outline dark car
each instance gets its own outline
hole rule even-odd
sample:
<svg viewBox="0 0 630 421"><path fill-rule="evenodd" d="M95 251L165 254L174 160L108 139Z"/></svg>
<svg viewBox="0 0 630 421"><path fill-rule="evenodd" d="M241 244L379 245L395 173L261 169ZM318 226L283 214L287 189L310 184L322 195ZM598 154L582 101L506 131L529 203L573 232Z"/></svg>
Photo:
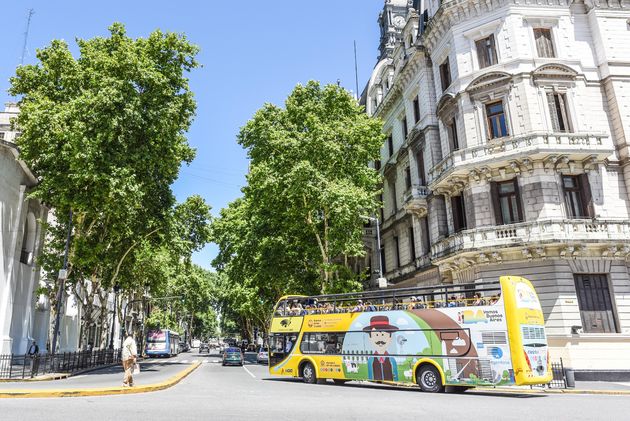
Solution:
<svg viewBox="0 0 630 421"><path fill-rule="evenodd" d="M210 351L209 344L206 342L202 342L199 347L199 353L205 352L209 353Z"/></svg>
<svg viewBox="0 0 630 421"><path fill-rule="evenodd" d="M240 348L234 347L229 347L224 351L223 355L222 364L223 366L230 365L238 365L243 366L243 354Z"/></svg>
<svg viewBox="0 0 630 421"><path fill-rule="evenodd" d="M190 349L190 347L187 342L179 342L179 348L180 352L188 352Z"/></svg>

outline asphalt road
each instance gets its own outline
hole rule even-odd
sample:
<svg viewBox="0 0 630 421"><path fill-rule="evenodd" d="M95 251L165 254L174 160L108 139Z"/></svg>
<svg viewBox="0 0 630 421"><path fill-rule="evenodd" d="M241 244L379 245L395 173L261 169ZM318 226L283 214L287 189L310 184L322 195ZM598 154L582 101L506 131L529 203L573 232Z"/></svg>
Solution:
<svg viewBox="0 0 630 421"><path fill-rule="evenodd" d="M630 398L626 396L580 395L505 395L479 392L459 394L424 394L415 389L391 387L363 383L338 386L333 384L309 385L296 380L268 376L267 367L254 363L255 354L247 355L248 363L243 367L221 367L219 355L195 354L184 355L172 360L172 365L184 360L200 359L206 362L179 384L167 390L146 394L92 397L33 399L0 399L1 420L170 420L289 420L293 421L314 420L443 420L447 419L516 420L626 420L630 409Z"/></svg>

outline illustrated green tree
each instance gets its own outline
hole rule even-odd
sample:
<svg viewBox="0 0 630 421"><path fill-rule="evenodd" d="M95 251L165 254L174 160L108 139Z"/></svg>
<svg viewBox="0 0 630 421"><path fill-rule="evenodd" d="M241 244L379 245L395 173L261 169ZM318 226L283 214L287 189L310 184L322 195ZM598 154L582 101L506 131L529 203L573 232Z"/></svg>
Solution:
<svg viewBox="0 0 630 421"><path fill-rule="evenodd" d="M365 217L377 209L377 196L380 180L378 173L366 164L378 158L383 139L381 122L367 115L348 91L336 85L323 86L312 81L303 86L298 85L288 97L283 108L268 104L264 105L240 131L238 141L246 150L251 161L247 185L243 190L250 211L264 237L262 251L281 261L287 257L293 264L293 270L317 270L320 276L321 292L334 291L343 280L343 268L347 267L348 257L364 256L362 229Z"/></svg>
<svg viewBox="0 0 630 421"><path fill-rule="evenodd" d="M95 293L104 298L115 282L131 295L139 289L135 280L129 277L139 248L159 249L161 243L169 242L168 233L175 202L171 187L183 162L190 163L194 157L194 151L188 144L185 136L195 112L195 102L185 74L198 66L195 59L198 49L182 35L155 31L146 38L133 39L127 36L123 25L116 23L109 28L109 36L77 41L79 53L76 59L65 42L57 40L37 52L38 64L19 67L11 81L10 94L20 97L20 113L15 123L21 134L18 141L22 157L38 176L39 183L32 194L54 210L57 224L48 231L51 238L46 243L41 264L49 278L54 280L61 265L68 215L72 211L73 236L70 250L68 283L84 305L83 328L90 326ZM54 287L49 289L52 298L56 296Z"/></svg>

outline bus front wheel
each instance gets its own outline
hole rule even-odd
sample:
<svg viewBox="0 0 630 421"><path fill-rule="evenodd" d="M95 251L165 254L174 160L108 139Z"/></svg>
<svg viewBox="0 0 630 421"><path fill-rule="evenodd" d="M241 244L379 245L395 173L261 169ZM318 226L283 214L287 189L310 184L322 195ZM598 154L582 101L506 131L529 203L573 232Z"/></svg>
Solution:
<svg viewBox="0 0 630 421"><path fill-rule="evenodd" d="M417 380L418 384L423 392L441 392L445 389L441 382L441 378L439 373L437 369L432 365L427 364L420 367L418 371Z"/></svg>
<svg viewBox="0 0 630 421"><path fill-rule="evenodd" d="M313 384L317 382L317 379L315 370L313 365L309 362L306 362L302 369L302 377L304 382L306 383Z"/></svg>

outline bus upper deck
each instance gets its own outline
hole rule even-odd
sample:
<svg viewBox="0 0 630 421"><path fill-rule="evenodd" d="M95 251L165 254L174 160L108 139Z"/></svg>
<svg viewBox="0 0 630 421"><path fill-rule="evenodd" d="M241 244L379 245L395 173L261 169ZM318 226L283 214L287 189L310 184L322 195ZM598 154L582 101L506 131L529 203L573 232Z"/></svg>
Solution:
<svg viewBox="0 0 630 421"><path fill-rule="evenodd" d="M280 299L274 311L274 317L301 316L312 314L329 314L382 311L476 306L496 304L501 296L501 285L499 280L495 281L464 284L427 286L393 289L312 296L285 296Z"/></svg>

